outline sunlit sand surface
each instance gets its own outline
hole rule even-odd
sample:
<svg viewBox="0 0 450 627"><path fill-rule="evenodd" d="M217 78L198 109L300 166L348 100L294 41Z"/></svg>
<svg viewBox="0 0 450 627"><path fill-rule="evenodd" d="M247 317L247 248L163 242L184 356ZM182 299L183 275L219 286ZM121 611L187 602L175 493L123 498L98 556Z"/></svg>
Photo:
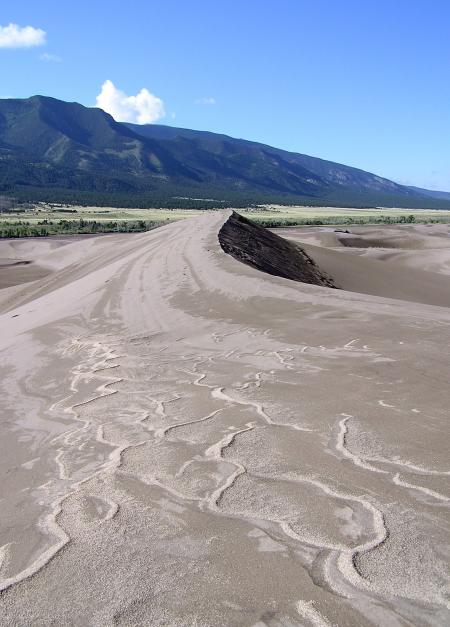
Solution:
<svg viewBox="0 0 450 627"><path fill-rule="evenodd" d="M261 271L269 263L281 268L270 243L261 246L255 230L250 253L228 212L211 212L143 234L0 242L1 382L0 462L1 482L0 543L0 624L5 625L116 625L279 626L444 625L450 622L448 587L450 476L448 425L450 352L450 243L448 225L353 229L348 235L330 229L286 229L280 234L301 245L313 263L308 284ZM235 258L222 249L218 235L223 227L234 247Z"/></svg>

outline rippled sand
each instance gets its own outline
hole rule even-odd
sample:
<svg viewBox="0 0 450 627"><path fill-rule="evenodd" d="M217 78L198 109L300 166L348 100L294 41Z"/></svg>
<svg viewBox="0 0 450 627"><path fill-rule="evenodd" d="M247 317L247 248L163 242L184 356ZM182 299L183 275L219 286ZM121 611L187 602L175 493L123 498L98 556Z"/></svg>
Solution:
<svg viewBox="0 0 450 627"><path fill-rule="evenodd" d="M450 474L448 437L450 308L304 284L269 275L239 262L221 250L217 235L230 213L214 212L139 235L112 235L41 245L27 251L26 244L0 243L0 258L31 258L43 272L35 280L0 290L1 333L0 512L0 623L4 625L215 625L275 626L446 625L450 620L448 585ZM435 273L430 256L427 272ZM318 238L307 250L323 244ZM345 256L357 263L359 254Z"/></svg>

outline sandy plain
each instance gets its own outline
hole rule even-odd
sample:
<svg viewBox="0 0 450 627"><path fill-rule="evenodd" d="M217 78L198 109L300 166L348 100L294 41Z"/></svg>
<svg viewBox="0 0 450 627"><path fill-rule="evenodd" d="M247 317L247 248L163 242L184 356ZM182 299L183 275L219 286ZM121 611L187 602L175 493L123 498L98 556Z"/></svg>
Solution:
<svg viewBox="0 0 450 627"><path fill-rule="evenodd" d="M283 230L282 235L300 243L321 269L334 278L339 289L302 283L267 274L240 262L222 250L217 236L231 214L224 210L174 223L147 233L0 242L1 383L0 460L0 624L5 625L230 625L261 626L446 625L450 620L448 589L450 476L448 426L449 387L450 283L449 226L356 227L348 235L329 228Z"/></svg>

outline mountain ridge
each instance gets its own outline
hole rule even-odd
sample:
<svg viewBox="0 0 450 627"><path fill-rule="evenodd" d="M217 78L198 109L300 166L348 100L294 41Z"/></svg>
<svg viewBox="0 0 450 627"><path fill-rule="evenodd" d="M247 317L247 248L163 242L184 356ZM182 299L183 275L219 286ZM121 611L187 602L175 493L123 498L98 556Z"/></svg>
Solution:
<svg viewBox="0 0 450 627"><path fill-rule="evenodd" d="M432 198L442 199L446 200L450 200L450 191L436 190L432 190L424 188L420 188L415 186L409 186L409 188L416 192Z"/></svg>
<svg viewBox="0 0 450 627"><path fill-rule="evenodd" d="M213 197L232 204L255 202L279 202L305 204L336 204L450 208L450 199L401 185L360 169L246 140L210 132L157 125L139 125L118 122L102 110L43 96L33 96L27 99L0 99L0 193L11 193L21 197L34 196L38 199L54 199L97 194L107 202L144 199L169 203L178 198Z"/></svg>

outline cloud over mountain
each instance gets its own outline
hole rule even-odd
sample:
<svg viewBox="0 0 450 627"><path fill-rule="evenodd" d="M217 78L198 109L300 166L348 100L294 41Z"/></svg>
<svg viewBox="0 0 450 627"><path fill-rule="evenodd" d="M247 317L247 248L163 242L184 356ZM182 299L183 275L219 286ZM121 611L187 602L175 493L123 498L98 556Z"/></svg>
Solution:
<svg viewBox="0 0 450 627"><path fill-rule="evenodd" d="M123 122L131 122L139 124L146 124L154 122L165 116L164 104L162 100L151 93L146 88L142 88L136 95L129 96L115 86L111 80L107 80L103 83L100 94L96 98L97 106L113 116L116 121Z"/></svg>

